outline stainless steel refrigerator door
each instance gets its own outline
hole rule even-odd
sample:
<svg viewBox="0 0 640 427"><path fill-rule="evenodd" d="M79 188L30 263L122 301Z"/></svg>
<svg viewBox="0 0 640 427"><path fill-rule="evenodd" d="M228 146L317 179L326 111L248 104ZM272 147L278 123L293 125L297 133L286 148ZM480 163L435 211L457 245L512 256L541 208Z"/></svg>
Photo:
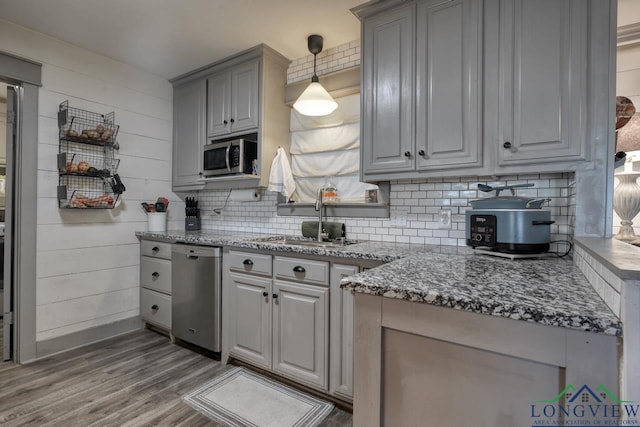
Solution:
<svg viewBox="0 0 640 427"><path fill-rule="evenodd" d="M172 334L182 340L218 353L221 349L221 258L222 254L220 248L194 246L179 244L173 244L172 252Z"/></svg>

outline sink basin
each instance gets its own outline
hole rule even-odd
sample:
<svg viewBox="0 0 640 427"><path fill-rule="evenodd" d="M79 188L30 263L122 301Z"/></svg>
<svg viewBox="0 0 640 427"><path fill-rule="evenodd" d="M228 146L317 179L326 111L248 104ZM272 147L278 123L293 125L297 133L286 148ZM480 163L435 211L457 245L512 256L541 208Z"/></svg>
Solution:
<svg viewBox="0 0 640 427"><path fill-rule="evenodd" d="M327 241L319 242L315 240L307 239L299 237L293 237L271 236L273 237L261 238L256 239L253 241L259 242L263 242L281 244L301 246L316 247L326 248L327 247L340 247L355 244L360 242L353 240L346 240L342 241L338 240L334 241Z"/></svg>

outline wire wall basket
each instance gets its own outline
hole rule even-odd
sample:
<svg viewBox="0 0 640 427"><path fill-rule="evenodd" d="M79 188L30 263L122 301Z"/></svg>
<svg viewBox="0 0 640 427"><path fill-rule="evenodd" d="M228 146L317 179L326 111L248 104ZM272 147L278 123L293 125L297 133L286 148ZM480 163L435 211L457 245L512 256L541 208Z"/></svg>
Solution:
<svg viewBox="0 0 640 427"><path fill-rule="evenodd" d="M57 194L59 208L70 209L112 209L117 205L121 195L125 188L117 173L120 162L115 156L116 138L119 128L115 123L115 112L104 115L68 106L68 100L60 103L58 115L59 135L59 150L57 156L58 181Z"/></svg>
<svg viewBox="0 0 640 427"><path fill-rule="evenodd" d="M69 141L101 146L112 145L115 143L119 127L115 122L115 113L113 112L104 115L68 106L68 101L65 101L60 104L58 114L59 137L61 141Z"/></svg>

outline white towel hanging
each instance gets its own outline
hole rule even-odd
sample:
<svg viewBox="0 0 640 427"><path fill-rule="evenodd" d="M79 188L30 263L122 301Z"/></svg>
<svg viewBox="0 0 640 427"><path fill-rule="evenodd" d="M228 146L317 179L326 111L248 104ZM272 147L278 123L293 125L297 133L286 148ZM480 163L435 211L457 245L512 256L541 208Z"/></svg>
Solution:
<svg viewBox="0 0 640 427"><path fill-rule="evenodd" d="M293 193L296 187L286 153L283 148L279 147L271 166L269 184L266 191L274 191L283 194L288 200Z"/></svg>

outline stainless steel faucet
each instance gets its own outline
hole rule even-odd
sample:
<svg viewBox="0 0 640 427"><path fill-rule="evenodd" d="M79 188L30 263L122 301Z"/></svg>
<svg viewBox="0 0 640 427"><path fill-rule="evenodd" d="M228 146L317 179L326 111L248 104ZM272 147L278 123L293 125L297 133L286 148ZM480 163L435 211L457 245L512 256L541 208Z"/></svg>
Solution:
<svg viewBox="0 0 640 427"><path fill-rule="evenodd" d="M317 193L317 197L315 205L315 210L318 211L318 225L317 242L321 242L329 238L328 233L323 232L323 212L322 214L323 206L323 194L324 188L320 187Z"/></svg>

